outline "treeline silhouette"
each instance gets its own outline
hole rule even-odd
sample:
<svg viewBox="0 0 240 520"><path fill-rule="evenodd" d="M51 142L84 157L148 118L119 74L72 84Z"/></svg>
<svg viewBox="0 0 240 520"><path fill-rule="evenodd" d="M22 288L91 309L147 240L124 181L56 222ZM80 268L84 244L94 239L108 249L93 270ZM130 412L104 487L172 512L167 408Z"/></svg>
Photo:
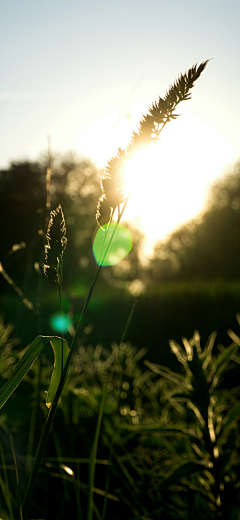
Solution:
<svg viewBox="0 0 240 520"><path fill-rule="evenodd" d="M179 228L167 241L156 246L155 255L147 267L142 266L139 258L142 236L136 229L131 228L133 236L133 250L118 266L103 269L86 318L86 327L81 342L95 346L100 343L109 349L112 341L119 342L138 293L138 281L142 280L145 290L140 295L125 337L138 347L147 347L150 360L171 365L172 361L167 341L172 338L180 342L183 336L191 337L195 329L199 330L204 342L213 330L219 331L219 340L224 344L230 343L225 330L236 326L235 314L240 311L240 163L237 163L228 174L212 186L207 207L200 217ZM20 346L24 347L38 334L49 335L62 332L52 330L49 319L51 315L59 311L58 286L42 275L46 226L50 209L46 207L46 173L48 166L48 158L44 157L36 162L28 161L13 163L8 168L0 172L0 204L1 222L0 261L3 268L17 287L11 286L5 276L0 276L0 313L6 321L14 324L14 335L20 339ZM95 219L96 203L100 193L99 179L101 174L91 162L70 154L64 157L56 157L53 162L51 185L51 210L61 204L65 215L68 243L64 256L63 311L70 316L75 327L96 267L92 252L92 240L97 224ZM32 302L33 310L26 305L26 300ZM16 287L22 291L23 295L19 297Z"/></svg>
<svg viewBox="0 0 240 520"><path fill-rule="evenodd" d="M42 275L42 266L44 262L44 244L46 244L46 232L50 209L55 209L60 203L63 209L66 223L68 241L64 259L63 302L64 311L72 313L73 317L77 320L96 268L92 252L92 241L95 231L99 228L95 218L97 202L101 193L100 178L102 174L90 160L79 158L73 154L69 154L52 158L52 166L50 200L50 207L46 206L47 195L46 176L49 166L49 156L44 156L38 161L28 161L12 162L8 168L0 171L0 212L1 224L0 259L2 271L0 278L0 289L1 295L0 312L6 320L14 323L15 333L30 341L35 332L46 334L49 329L49 313L60 311L57 285ZM139 250L141 242L141 232L131 227L134 246L127 258L118 265L108 269L103 269L98 286L99 294L106 294L106 287L114 286L125 289L127 283L140 277L141 265L139 258ZM39 306L37 312L41 316L41 320L25 305L26 301L33 303L33 312Z"/></svg>
<svg viewBox="0 0 240 520"><path fill-rule="evenodd" d="M154 280L163 281L186 281L199 280L206 281L219 279L230 280L240 280L240 163L238 161L224 177L214 183L211 188L206 209L200 216L176 230L165 243L159 243L155 249L155 256L151 263L151 275Z"/></svg>
<svg viewBox="0 0 240 520"><path fill-rule="evenodd" d="M66 223L68 244L64 260L65 282L67 286L73 280L77 272L78 279L87 282L86 278L91 280L93 271L96 266L93 258L91 245L94 232L98 227L95 217L97 201L101 193L100 184L101 171L98 171L90 160L80 159L72 153L63 157L59 156L54 157L51 179L51 198L50 207L46 208L46 173L48 166L48 158L44 156L41 160L34 162L29 161L17 162L12 162L7 170L0 170L0 211L2 224L0 247L0 260L5 268L17 283L22 283L26 278L30 279L34 274L34 262L42 263L43 258L46 230L50 209L55 209L60 203L63 209ZM138 249L140 245L140 233L132 229L134 237L134 249L121 269L111 269L113 275L121 271L130 279L137 275L137 270L140 266L138 259ZM29 272L23 272L27 268ZM0 283L3 288L1 278Z"/></svg>

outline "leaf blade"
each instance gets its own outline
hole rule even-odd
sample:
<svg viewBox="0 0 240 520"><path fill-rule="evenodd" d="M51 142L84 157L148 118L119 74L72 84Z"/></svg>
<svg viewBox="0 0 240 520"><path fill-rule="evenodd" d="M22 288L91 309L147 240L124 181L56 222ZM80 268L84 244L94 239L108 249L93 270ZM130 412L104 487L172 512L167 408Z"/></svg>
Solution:
<svg viewBox="0 0 240 520"><path fill-rule="evenodd" d="M56 394L57 389L60 382L61 377L62 373L62 369L64 368L69 351L69 348L66 340L58 337L54 337L50 339L50 342L54 352L54 367L48 392L46 402L46 407L50 408Z"/></svg>
<svg viewBox="0 0 240 520"><path fill-rule="evenodd" d="M0 389L0 408L2 407L15 390L22 380L40 353L41 351L52 337L44 336L37 336L34 340L30 345L22 357L17 364L11 375Z"/></svg>

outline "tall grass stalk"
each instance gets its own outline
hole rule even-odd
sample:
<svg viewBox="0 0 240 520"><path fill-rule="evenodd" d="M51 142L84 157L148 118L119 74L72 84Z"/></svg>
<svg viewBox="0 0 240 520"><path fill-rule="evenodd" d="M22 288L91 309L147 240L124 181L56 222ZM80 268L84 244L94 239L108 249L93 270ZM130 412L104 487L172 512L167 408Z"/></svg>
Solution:
<svg viewBox="0 0 240 520"><path fill-rule="evenodd" d="M89 480L88 497L87 520L92 520L93 504L93 494L94 480L96 460L97 450L100 431L104 408L107 396L108 390L109 385L110 385L113 374L113 370L112 370L108 379L103 395L98 415L98 420L93 443L90 456L89 473Z"/></svg>
<svg viewBox="0 0 240 520"><path fill-rule="evenodd" d="M45 422L40 439L35 457L33 466L24 497L22 509L23 513L23 518L25 518L29 507L32 494L35 485L38 472L45 449L48 437L56 411L59 399L61 395L67 376L70 363L75 346L79 335L82 331L85 317L91 297L101 271L101 269L110 247L118 225L120 221L127 203L127 201L125 201L123 208L119 216L105 251L102 257L101 262L97 268L81 313L81 314L72 342L62 375L54 400L47 416L46 422ZM92 464L95 464L95 460Z"/></svg>
<svg viewBox="0 0 240 520"><path fill-rule="evenodd" d="M2 488L2 492L5 499L5 501L9 511L9 515L11 520L14 520L12 507L11 500L11 494L9 484L7 471L5 458L1 440L0 441L0 450L4 475L5 483L1 477L0 478L0 487Z"/></svg>
<svg viewBox="0 0 240 520"><path fill-rule="evenodd" d="M87 309L103 265L129 198L124 187L124 171L127 163L135 152L139 151L144 146L153 144L158 140L161 133L168 122L176 118L175 110L179 102L190 99L190 91L207 65L207 60L198 66L194 65L188 72L180 76L167 92L164 99L160 98L150 107L148 112L140 121L137 131L133 132L130 143L125 150L119 148L116 156L112 157L108 163L105 171L105 175L101 182L102 195L98 201L96 219L101 227L101 218L107 218L108 223L112 222L113 215L117 208L118 215L115 227L105 248L106 238L111 229L109 225L103 243L102 254L81 313L66 361L63 367L63 334L62 338L62 368L60 381L46 419L39 442L20 513L21 520L26 518L37 476L57 407L68 373L69 367L77 340L82 331ZM47 244L45 248L45 258L48 263L44 264L44 272L54 280L58 282L60 301L61 306L61 293L63 273L63 254L67 242L65 234L66 230L64 217L60 204L57 209L51 212L47 233ZM103 412L111 375L106 386L100 407L95 435L90 458L89 473L88 507L87 520L92 520L93 509L100 520L101 516L93 502L93 488L97 448ZM50 211L50 200L51 188L50 184L52 170L51 165L50 142L49 140L49 166L47 172L47 191L46 212ZM128 477L129 482L134 483L121 461L123 471Z"/></svg>
<svg viewBox="0 0 240 520"><path fill-rule="evenodd" d="M18 500L19 504L20 516L20 520L23 520L23 515L22 502L20 488L18 471L16 458L13 443L12 436L10 433L10 439L11 443L12 451L14 462L16 476L17 492Z"/></svg>

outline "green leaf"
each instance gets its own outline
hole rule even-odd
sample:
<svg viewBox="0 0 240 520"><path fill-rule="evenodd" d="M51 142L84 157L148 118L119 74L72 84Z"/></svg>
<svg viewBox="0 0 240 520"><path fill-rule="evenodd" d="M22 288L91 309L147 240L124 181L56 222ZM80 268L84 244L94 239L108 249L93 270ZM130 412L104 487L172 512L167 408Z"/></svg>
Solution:
<svg viewBox="0 0 240 520"><path fill-rule="evenodd" d="M226 422L223 426L221 432L222 435L230 426L234 426L234 422L240 414L240 403L236 403L230 412L230 413Z"/></svg>
<svg viewBox="0 0 240 520"><path fill-rule="evenodd" d="M54 352L54 368L47 397L47 406L50 407L60 381L62 368L65 364L69 350L66 340L62 340L61 338L50 336L37 336L27 349L10 376L0 390L0 408L2 407L17 387L32 365L48 342L50 341ZM62 351L64 356L62 358ZM63 345L63 352L62 350Z"/></svg>
<svg viewBox="0 0 240 520"><path fill-rule="evenodd" d="M46 401L46 405L49 409L53 401L61 378L63 368L64 368L69 352L69 348L66 340L58 337L54 337L50 339L50 342L54 352L54 367Z"/></svg>
<svg viewBox="0 0 240 520"><path fill-rule="evenodd" d="M36 359L41 351L52 337L42 336L37 336L27 349L10 376L0 390L0 408L2 407L17 387Z"/></svg>

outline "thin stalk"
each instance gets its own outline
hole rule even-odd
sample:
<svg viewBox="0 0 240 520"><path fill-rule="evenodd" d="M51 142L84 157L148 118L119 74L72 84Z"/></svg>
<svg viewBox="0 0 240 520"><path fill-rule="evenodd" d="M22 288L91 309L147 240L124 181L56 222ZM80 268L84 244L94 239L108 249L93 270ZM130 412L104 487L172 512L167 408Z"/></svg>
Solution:
<svg viewBox="0 0 240 520"><path fill-rule="evenodd" d="M92 520L92 514L94 506L93 501L93 493L94 481L96 461L97 450L101 424L103 415L104 408L106 400L109 385L112 379L113 371L111 371L107 383L102 399L98 416L97 426L95 434L91 452L90 456L89 471L89 480L88 495L87 516L87 520Z"/></svg>
<svg viewBox="0 0 240 520"><path fill-rule="evenodd" d="M12 436L10 433L10 438L12 450L14 462L15 470L16 474L17 490L18 499L19 503L20 515L20 519L23 520L23 514L21 497L20 488L18 471L17 466L16 458L13 443Z"/></svg>
<svg viewBox="0 0 240 520"><path fill-rule="evenodd" d="M75 489L77 508L77 520L83 520L83 515L81 506L80 495L80 463L78 462L76 463L77 467L77 480L75 483Z"/></svg>
<svg viewBox="0 0 240 520"><path fill-rule="evenodd" d="M138 297L136 297L134 301L131 309L125 326L121 337L120 344L124 343L127 332L133 315L138 301Z"/></svg>
<svg viewBox="0 0 240 520"><path fill-rule="evenodd" d="M41 435L36 453L32 470L27 486L23 502L22 511L23 518L25 518L29 507L32 494L34 489L39 468L46 446L48 437L56 411L59 399L65 383L67 376L70 363L75 345L76 345L77 339L83 327L83 323L90 300L94 289L101 271L102 265L105 259L113 239L118 225L120 221L128 200L129 196L125 202L122 210L119 216L115 227L111 236L102 260L101 263L97 268L81 313L71 345L70 349L62 374L59 385L57 390L51 407L49 410Z"/></svg>
<svg viewBox="0 0 240 520"><path fill-rule="evenodd" d="M62 455L60 443L57 433L56 433L54 427L52 430L53 439L56 451L57 456L57 460L59 467L59 472L61 473L60 468L61 470L61 466L60 462ZM68 484L65 478L62 478L62 484L64 492L65 500L66 503L68 503L69 499L69 495Z"/></svg>
<svg viewBox="0 0 240 520"><path fill-rule="evenodd" d="M33 448L35 427L37 420L37 415L39 407L41 383L41 372L42 366L41 355L38 359L39 368L37 377L38 379L36 387L34 394L31 417L28 443L27 460L26 466L27 472L30 470L30 461L32 456ZM49 218L49 214L51 206L51 190L52 168L51 140L50 135L47 136L48 148L48 165L46 173L46 194L45 217L45 235L47 232L48 222ZM41 311L42 289L42 278L40 275L41 272L39 266L36 269L38 276L38 286L37 293L36 310L37 316L38 334L41 335L42 334ZM44 254L42 249L41 259L41 263L44 264ZM63 363L63 346L62 348L62 365ZM61 306L61 293L60 295L60 308Z"/></svg>
<svg viewBox="0 0 240 520"><path fill-rule="evenodd" d="M46 174L46 223L46 230L47 228L47 223L49 218L49 214L51 206L51 185L52 169L52 165L51 146L51 140L50 135L47 136L48 142L48 166Z"/></svg>
<svg viewBox="0 0 240 520"><path fill-rule="evenodd" d="M0 439L0 448L2 461L3 467L4 476L5 480L5 486L2 486L2 489L4 493L5 500L9 510L9 513L11 520L14 520L11 502L11 498L9 486L7 471L6 464L2 444Z"/></svg>
<svg viewBox="0 0 240 520"><path fill-rule="evenodd" d="M63 315L62 298L62 283L61 281L58 285L59 292L60 308L62 324L61 329L62 327L61 336L61 342L62 346L61 357L61 375L63 372L63 341L64 337L63 332ZM60 278L62 281L62 272L60 272ZM62 269L62 265L60 267L61 271ZM62 264L62 262L60 263Z"/></svg>
<svg viewBox="0 0 240 520"><path fill-rule="evenodd" d="M125 326L121 337L120 344L124 343L127 332L134 312L139 298L135 298L134 302L131 309ZM107 496L110 480L111 465L109 464L106 481L104 501L102 513L102 520L106 519L105 518L107 506ZM109 461L112 462L113 445L114 445L116 425L116 418L114 415L114 419L113 434L111 440ZM120 382L120 389L118 397L117 409L119 409L119 405L120 395L122 388L123 370L122 372ZM112 366L112 369L110 375L112 377L114 370L114 366Z"/></svg>
<svg viewBox="0 0 240 520"><path fill-rule="evenodd" d="M107 236L109 231L110 225L112 222L114 211L115 210L111 209L110 217L106 231L105 233L104 231L104 238L103 242L102 247L100 258L99 264L102 264L102 262L101 262L104 251L104 247L106 242Z"/></svg>
<svg viewBox="0 0 240 520"><path fill-rule="evenodd" d="M30 425L28 441L27 458L26 465L26 469L27 473L30 471L31 459L33 453L34 435L36 425L37 417L38 403L39 391L39 387L38 382L39 381L35 382L39 377L39 369L38 372L34 380L34 392L32 404L32 410L31 414Z"/></svg>
<svg viewBox="0 0 240 520"><path fill-rule="evenodd" d="M51 407L49 410L42 432L35 457L31 475L30 476L25 495L23 502L23 519L27 513L33 490L36 480L38 471L45 449L49 433L55 414L57 406L67 375L69 366L73 352L78 336L81 331L83 326L83 322L86 312L89 303L101 269L101 266L99 266L96 272L93 280L87 297L83 307L82 311L71 346L65 365L63 370L61 379Z"/></svg>
<svg viewBox="0 0 240 520"><path fill-rule="evenodd" d="M103 506L102 515L102 520L104 520L106 515L108 495L108 491L110 482L111 466L112 460L112 452L110 449L109 460L109 465L107 471L107 475L105 487L105 493ZM112 440L112 445L113 443L113 438Z"/></svg>

